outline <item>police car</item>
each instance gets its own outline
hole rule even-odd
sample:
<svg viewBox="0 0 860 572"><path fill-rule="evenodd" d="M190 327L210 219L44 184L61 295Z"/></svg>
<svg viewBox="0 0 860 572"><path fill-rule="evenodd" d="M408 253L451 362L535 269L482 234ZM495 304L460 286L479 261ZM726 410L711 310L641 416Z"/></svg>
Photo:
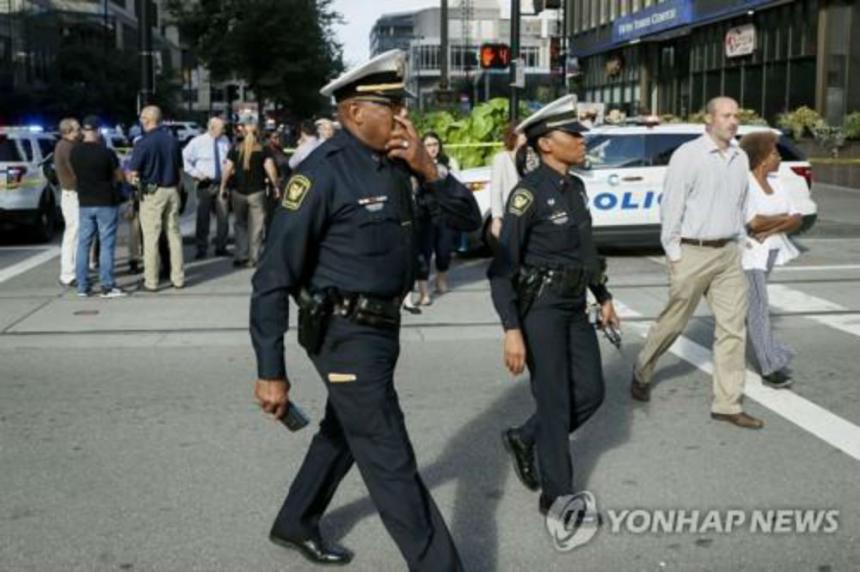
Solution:
<svg viewBox="0 0 860 572"><path fill-rule="evenodd" d="M59 219L60 190L50 183L44 172L44 166L51 160L56 142L56 136L35 127L0 127L0 221L4 226L10 224L16 227L29 229L37 240L48 241L53 235Z"/></svg>
<svg viewBox="0 0 860 572"><path fill-rule="evenodd" d="M585 167L573 171L584 181L589 200L597 242L606 245L630 245L658 242L660 229L659 204L669 159L679 146L702 135L706 126L702 124L669 124L657 125L598 126L587 134L587 161ZM811 228L817 217L817 206L811 198L812 174L811 165L789 139L776 130L763 126L739 126L737 138L756 131L770 131L778 135L778 147L782 160L779 170L773 176L779 179L797 209L804 217L803 231Z"/></svg>
<svg viewBox="0 0 860 572"><path fill-rule="evenodd" d="M587 165L572 171L584 181L594 224L595 241L603 246L659 245L660 213L659 207L666 170L670 157L679 146L704 134L704 124L597 126L587 133ZM756 131L769 130L779 135L778 148L783 162L775 175L789 194L794 205L805 219L799 233L812 227L817 217L817 206L811 198L812 176L811 165L789 139L776 130L762 126L739 126L737 137ZM474 193L485 220L483 230L472 237L473 247L489 243L490 194L489 190L490 168L483 167L462 171L461 179Z"/></svg>

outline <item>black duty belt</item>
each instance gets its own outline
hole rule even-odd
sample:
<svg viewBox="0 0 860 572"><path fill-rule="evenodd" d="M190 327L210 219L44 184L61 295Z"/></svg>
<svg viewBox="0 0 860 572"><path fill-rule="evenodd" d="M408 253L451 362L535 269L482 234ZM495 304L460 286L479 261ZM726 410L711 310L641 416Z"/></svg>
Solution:
<svg viewBox="0 0 860 572"><path fill-rule="evenodd" d="M693 245L702 247L721 248L735 240L732 238L706 240L687 238L681 238L681 243L684 244Z"/></svg>
<svg viewBox="0 0 860 572"><path fill-rule="evenodd" d="M397 328L400 324L400 311L402 300L398 297L386 299L358 293L350 293L338 291L332 291L333 313L357 323L376 327L391 328Z"/></svg>

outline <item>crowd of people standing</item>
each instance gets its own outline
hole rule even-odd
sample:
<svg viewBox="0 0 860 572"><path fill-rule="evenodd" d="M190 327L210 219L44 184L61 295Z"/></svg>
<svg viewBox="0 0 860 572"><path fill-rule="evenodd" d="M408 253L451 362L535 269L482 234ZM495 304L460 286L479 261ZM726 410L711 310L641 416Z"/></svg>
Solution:
<svg viewBox="0 0 860 572"><path fill-rule="evenodd" d="M59 123L60 138L54 151L54 167L61 192L61 209L65 225L62 241L59 283L66 288L76 288L80 297L92 296L91 271L98 268L101 298L123 297L128 293L116 285L115 274L118 223L123 217L128 223L128 269L131 274L144 274L137 288L149 292L157 292L164 277L178 290L185 287L185 265L180 220L191 192L196 196L195 261L209 257L212 214L215 219L214 256L233 257L234 267L252 267L257 264L271 216L280 199L282 181L322 142L334 134L338 124L327 120L302 122L298 152L291 157L286 154L287 133L282 129L261 133L255 116L240 116L231 134L223 117L211 116L205 132L193 138L184 148L162 121L161 109L149 105L140 111L138 134L131 143L131 154L123 162L102 135L104 127L96 116L89 116L82 122L69 116ZM231 253L229 248L231 212L236 243Z"/></svg>

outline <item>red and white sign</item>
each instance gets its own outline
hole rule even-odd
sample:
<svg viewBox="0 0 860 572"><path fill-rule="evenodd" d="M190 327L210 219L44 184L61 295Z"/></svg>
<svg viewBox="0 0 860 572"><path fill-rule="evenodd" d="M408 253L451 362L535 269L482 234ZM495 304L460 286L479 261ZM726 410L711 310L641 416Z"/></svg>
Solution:
<svg viewBox="0 0 860 572"><path fill-rule="evenodd" d="M725 49L726 57L738 57L752 54L755 50L756 42L756 31L754 25L750 24L735 27L728 30L725 37Z"/></svg>

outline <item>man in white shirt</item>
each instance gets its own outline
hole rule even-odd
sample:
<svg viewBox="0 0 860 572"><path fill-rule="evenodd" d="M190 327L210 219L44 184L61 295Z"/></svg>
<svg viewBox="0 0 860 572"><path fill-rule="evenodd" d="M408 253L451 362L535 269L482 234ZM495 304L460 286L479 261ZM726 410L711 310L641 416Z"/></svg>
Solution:
<svg viewBox="0 0 860 572"><path fill-rule="evenodd" d="M198 203L196 225L197 260L207 257L210 227L210 215L214 206L217 227L216 231L215 254L219 256L227 256L226 246L229 229L228 224L228 200L220 196L219 191L223 166L230 148L230 142L224 134L224 121L219 117L212 117L209 121L207 131L191 140L183 151L183 169L195 182Z"/></svg>
<svg viewBox="0 0 860 572"><path fill-rule="evenodd" d="M683 145L672 155L666 175L661 203L661 239L667 259L670 285L668 302L650 331L634 367L631 394L637 401L649 401L651 380L658 360L683 331L702 297L706 299L713 313L716 325L713 349L714 372L711 417L743 428L756 429L763 427L763 422L745 413L742 406L745 375L747 284L741 266L741 255L738 241L744 237L744 207L747 194L749 166L748 157L735 140L739 121L737 104L732 98L718 97L708 102L706 110L706 133L699 138Z"/></svg>
<svg viewBox="0 0 860 572"><path fill-rule="evenodd" d="M300 135L297 143L297 148L289 160L289 166L291 170L295 170L301 163L307 157L323 142L317 135L316 127L311 121L302 121L299 127L299 131Z"/></svg>

